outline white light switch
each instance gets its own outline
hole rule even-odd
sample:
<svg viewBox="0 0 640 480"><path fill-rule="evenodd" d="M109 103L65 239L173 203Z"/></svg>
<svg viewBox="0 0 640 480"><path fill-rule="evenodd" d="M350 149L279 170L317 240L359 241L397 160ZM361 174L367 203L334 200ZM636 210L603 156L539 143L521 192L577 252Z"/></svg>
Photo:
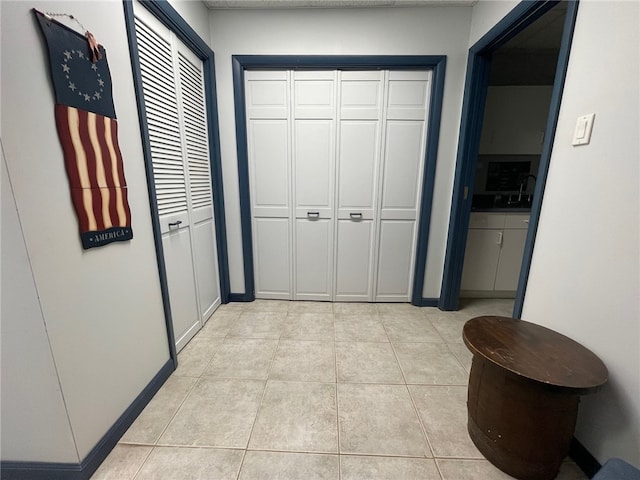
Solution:
<svg viewBox="0 0 640 480"><path fill-rule="evenodd" d="M578 117L575 130L572 144L575 146L589 144L595 115L595 113L591 114Z"/></svg>

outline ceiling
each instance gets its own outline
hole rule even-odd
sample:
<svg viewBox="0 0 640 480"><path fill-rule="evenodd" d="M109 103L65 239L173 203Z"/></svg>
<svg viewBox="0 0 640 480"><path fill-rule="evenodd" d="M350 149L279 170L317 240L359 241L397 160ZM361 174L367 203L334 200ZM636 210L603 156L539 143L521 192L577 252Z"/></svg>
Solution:
<svg viewBox="0 0 640 480"><path fill-rule="evenodd" d="M480 0L202 0L209 9L272 9L295 8L354 8L377 7L404 7L427 6L473 6Z"/></svg>

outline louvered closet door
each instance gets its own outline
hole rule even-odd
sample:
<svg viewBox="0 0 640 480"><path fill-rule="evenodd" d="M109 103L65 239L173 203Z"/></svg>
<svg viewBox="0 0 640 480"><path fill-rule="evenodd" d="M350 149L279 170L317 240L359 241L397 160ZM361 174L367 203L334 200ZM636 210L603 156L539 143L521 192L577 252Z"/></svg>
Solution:
<svg viewBox="0 0 640 480"><path fill-rule="evenodd" d="M409 301L411 292L415 259L417 222L422 188L426 135L426 122L429 106L430 84L431 72L414 72L390 71L387 89L386 118L380 213L377 280L375 300L380 302L391 301Z"/></svg>
<svg viewBox="0 0 640 480"><path fill-rule="evenodd" d="M292 252L291 243L292 227L290 217L291 199L290 135L289 72L247 71L245 79L248 149L250 172L253 241L254 251L255 293L257 298L290 299L292 295Z"/></svg>
<svg viewBox="0 0 640 480"><path fill-rule="evenodd" d="M204 322L220 304L220 290L219 286L213 205L213 196L210 169L210 157L204 85L203 62L178 40L178 65L184 137L188 176L188 185L193 244L193 250L200 317Z"/></svg>
<svg viewBox="0 0 640 480"><path fill-rule="evenodd" d="M297 71L293 73L293 135L294 151L293 162L294 176L295 220L294 240L295 246L295 300L331 300L333 280L333 238L334 232L333 209L333 199L335 143L335 122L336 108L335 81L336 71L309 72Z"/></svg>
<svg viewBox="0 0 640 480"><path fill-rule="evenodd" d="M335 276L335 301L372 301L372 294L376 244L375 239L376 224L374 218L378 185L383 93L384 89L382 70L374 72L340 72L341 82L340 108L337 189L337 230Z"/></svg>
<svg viewBox="0 0 640 480"><path fill-rule="evenodd" d="M208 158L208 139L203 99L202 62L193 55L184 44L142 7L135 3L136 31L155 186L176 347L179 351L193 337L220 302L213 223L212 199Z"/></svg>

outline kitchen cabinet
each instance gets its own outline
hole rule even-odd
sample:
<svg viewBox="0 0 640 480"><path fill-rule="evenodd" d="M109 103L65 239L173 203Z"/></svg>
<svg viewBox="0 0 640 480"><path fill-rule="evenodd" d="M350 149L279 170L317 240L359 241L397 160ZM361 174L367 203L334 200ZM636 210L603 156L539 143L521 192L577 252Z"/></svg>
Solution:
<svg viewBox="0 0 640 480"><path fill-rule="evenodd" d="M472 212L466 247L461 288L463 295L480 292L486 295L493 293L503 295L508 293L512 295L516 292L529 221L529 214L514 213Z"/></svg>

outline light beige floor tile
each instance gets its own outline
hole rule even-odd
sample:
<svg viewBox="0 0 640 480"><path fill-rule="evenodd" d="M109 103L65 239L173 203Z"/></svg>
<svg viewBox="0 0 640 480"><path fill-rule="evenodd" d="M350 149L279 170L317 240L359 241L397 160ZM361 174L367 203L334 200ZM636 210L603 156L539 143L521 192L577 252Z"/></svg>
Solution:
<svg viewBox="0 0 640 480"><path fill-rule="evenodd" d="M335 341L366 342L388 342L389 340L379 316L374 314L354 315L336 314L334 323L335 325Z"/></svg>
<svg viewBox="0 0 640 480"><path fill-rule="evenodd" d="M294 301L290 303L289 309L289 313L324 313L333 314L333 304L330 302L308 301Z"/></svg>
<svg viewBox="0 0 640 480"><path fill-rule="evenodd" d="M253 423L259 407L264 388L265 382L252 380L220 380L203 376L197 383L191 393L167 428L157 444L164 445L173 445L212 446L236 448L246 448Z"/></svg>
<svg viewBox="0 0 640 480"><path fill-rule="evenodd" d="M279 300L273 300L257 299L252 302L247 302L245 305L244 311L251 312L268 312L283 313L287 313L291 302L287 301Z"/></svg>
<svg viewBox="0 0 640 480"><path fill-rule="evenodd" d="M472 299L466 303L464 310L469 312L473 316L491 315L511 317L513 313L514 299Z"/></svg>
<svg viewBox="0 0 640 480"><path fill-rule="evenodd" d="M228 336L233 337L258 338L263 338L278 339L281 334L283 324L286 317L286 313L274 312L252 312L248 311L242 313L238 319L233 324L228 332Z"/></svg>
<svg viewBox="0 0 640 480"><path fill-rule="evenodd" d="M332 313L289 313L284 324L282 334L282 338L288 339L307 340L318 340L333 341L335 336L334 331L334 318Z"/></svg>
<svg viewBox="0 0 640 480"><path fill-rule="evenodd" d="M511 480L514 478L501 471L486 460L443 459L438 458L436 461L441 471L443 480Z"/></svg>
<svg viewBox="0 0 640 480"><path fill-rule="evenodd" d="M452 343L447 345L449 348L461 363L467 372L470 372L473 356L473 355L469 350L464 343Z"/></svg>
<svg viewBox="0 0 640 480"><path fill-rule="evenodd" d="M377 305L374 303L353 303L346 302L342 303L333 303L333 310L335 314L347 314L354 315L367 314L377 314L378 312Z"/></svg>
<svg viewBox="0 0 640 480"><path fill-rule="evenodd" d="M409 389L429 439L435 457L484 458L470 439L467 429L467 388L462 386L425 386L411 385Z"/></svg>
<svg viewBox="0 0 640 480"><path fill-rule="evenodd" d="M300 382L269 382L253 430L249 444L251 449L330 453L337 453L337 431L336 388L335 384Z"/></svg>
<svg viewBox="0 0 640 480"><path fill-rule="evenodd" d="M389 457L363 456L342 455L340 459L341 463L341 480L442 480L433 459Z"/></svg>
<svg viewBox="0 0 640 480"><path fill-rule="evenodd" d="M91 480L131 480L134 476L149 454L153 447L147 446L123 445L116 445L96 472L92 475Z"/></svg>
<svg viewBox="0 0 640 480"><path fill-rule="evenodd" d="M392 342L428 342L445 343L434 327L425 316L398 316L386 314L380 316L382 322L391 341Z"/></svg>
<svg viewBox="0 0 640 480"><path fill-rule="evenodd" d="M214 338L201 338L196 336L188 343L178 355L178 368L174 371L173 375L178 376L184 376L199 377L212 359L215 352L224 339L218 337Z"/></svg>
<svg viewBox="0 0 640 480"><path fill-rule="evenodd" d="M427 316L442 338L448 343L463 343L462 333L464 324L468 321L467 317L462 315L458 312L449 312L433 315L427 315Z"/></svg>
<svg viewBox="0 0 640 480"><path fill-rule="evenodd" d="M173 417L176 412L187 396L197 379L192 377L183 377L172 375L165 383L145 408L120 440L121 443L135 443L154 444L158 439Z"/></svg>
<svg viewBox="0 0 640 480"><path fill-rule="evenodd" d="M220 305L216 311L217 312L223 313L236 312L240 312L244 311L246 307L250 302L232 302Z"/></svg>
<svg viewBox="0 0 640 480"><path fill-rule="evenodd" d="M325 382L336 382L335 367L335 351L333 342L285 340L281 340L278 346L269 376L269 380L300 381Z"/></svg>
<svg viewBox="0 0 640 480"><path fill-rule="evenodd" d="M273 357L279 340L239 338L227 338L219 347L208 367L204 371L203 375L224 378L237 378L266 380Z"/></svg>
<svg viewBox="0 0 640 480"><path fill-rule="evenodd" d="M220 314L218 309L209 319L202 329L197 334L197 338L208 337L222 337L226 336L231 327L241 314L241 310L235 311L221 312Z"/></svg>
<svg viewBox="0 0 640 480"><path fill-rule="evenodd" d="M408 384L449 385L468 385L468 373L449 349L448 345L439 343L396 343L394 347L402 370Z"/></svg>
<svg viewBox="0 0 640 480"><path fill-rule="evenodd" d="M394 456L432 456L419 423L409 395L405 386L390 385L338 384L338 402L340 441L340 453L376 454Z"/></svg>
<svg viewBox="0 0 640 480"><path fill-rule="evenodd" d="M339 460L337 455L277 452L248 451L245 457L239 480L269 480L273 479L290 480L339 480Z"/></svg>
<svg viewBox="0 0 640 480"><path fill-rule="evenodd" d="M338 377L338 382L361 383L371 383L404 384L404 380L390 343L336 342L336 357Z"/></svg>
<svg viewBox="0 0 640 480"><path fill-rule="evenodd" d="M422 315L423 309L422 307L418 307L408 303L377 303L378 311L381 315L386 314L393 314L397 315L404 314L415 314Z"/></svg>
<svg viewBox="0 0 640 480"><path fill-rule="evenodd" d="M241 465L244 452L240 450L204 448L169 447L156 447L151 454L136 477L136 480L175 480L179 479L200 480L235 480Z"/></svg>

